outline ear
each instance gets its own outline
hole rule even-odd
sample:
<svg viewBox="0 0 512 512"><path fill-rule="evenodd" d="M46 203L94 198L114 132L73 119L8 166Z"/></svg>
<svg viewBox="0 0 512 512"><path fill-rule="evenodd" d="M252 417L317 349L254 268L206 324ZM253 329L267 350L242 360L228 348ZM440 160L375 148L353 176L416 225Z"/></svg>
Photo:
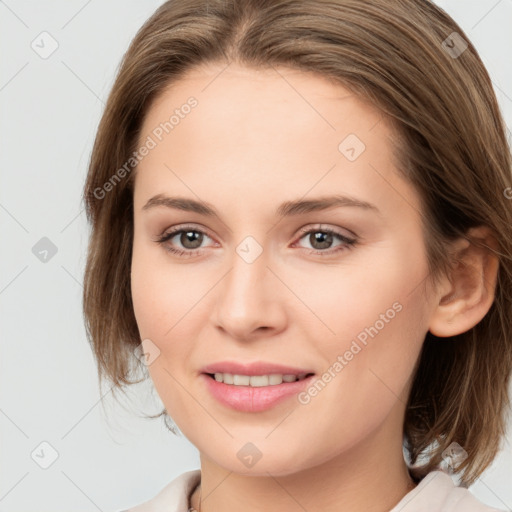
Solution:
<svg viewBox="0 0 512 512"><path fill-rule="evenodd" d="M468 230L467 238L460 238L453 243L454 264L450 276L445 277L437 292L436 301L437 305L430 319L429 331L437 337L450 337L466 332L476 325L488 312L493 302L497 280L499 262L498 258L490 249L498 250L499 246L490 229L484 225ZM471 243L468 239L474 240L477 244Z"/></svg>

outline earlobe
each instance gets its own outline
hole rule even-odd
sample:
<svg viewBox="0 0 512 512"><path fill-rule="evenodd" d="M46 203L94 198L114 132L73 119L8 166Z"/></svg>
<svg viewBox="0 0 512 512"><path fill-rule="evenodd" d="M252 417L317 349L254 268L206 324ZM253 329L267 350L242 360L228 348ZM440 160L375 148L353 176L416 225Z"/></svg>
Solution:
<svg viewBox="0 0 512 512"><path fill-rule="evenodd" d="M429 331L437 337L450 337L466 332L479 323L489 310L494 300L499 264L498 256L491 251L498 249L498 244L488 228L484 226L470 229L466 238L457 240L453 245L454 263L450 276L446 276L439 288L436 300L437 304L430 318ZM475 242L470 244L469 239Z"/></svg>

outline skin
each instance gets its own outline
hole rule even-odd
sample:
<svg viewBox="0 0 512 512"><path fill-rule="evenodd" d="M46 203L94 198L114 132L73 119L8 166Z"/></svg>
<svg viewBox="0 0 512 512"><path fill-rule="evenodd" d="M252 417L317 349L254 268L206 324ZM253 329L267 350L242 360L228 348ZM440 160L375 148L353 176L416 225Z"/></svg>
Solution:
<svg viewBox="0 0 512 512"><path fill-rule="evenodd" d="M192 70L157 98L145 115L140 142L193 95L199 104L138 163L134 192L134 241L131 279L134 310L141 338L151 340L161 353L147 369L168 412L185 436L199 449L201 460L202 511L335 511L388 511L414 487L402 455L402 421L415 365L427 330L444 337L466 331L482 319L492 304L497 264L461 240L453 245L471 265L443 281L435 291L427 283L427 263L420 221L421 206L417 192L399 176L393 156L393 132L378 110L324 77L285 68L265 70L213 64ZM276 362L309 369L319 377L349 349L352 341L397 302L403 307L307 405L298 403L296 396L264 412L248 413L229 409L212 398L199 375L203 365L223 360ZM339 207L279 219L274 212L281 202L335 194L349 195L376 205L378 212L355 207ZM188 223L205 234L198 253L189 257L171 254L154 239L172 227ZM220 219L161 206L142 210L148 200L159 193L209 202L219 213ZM324 248L300 228L319 229L320 224L358 241L350 248L335 236ZM337 147L350 134L355 134L367 148L352 162ZM262 254L249 264L235 250L249 234L261 245ZM246 467L236 454L249 441L263 454L253 467ZM190 252L194 246L178 234L165 244ZM199 486L192 495L192 506L199 510ZM486 230L475 230L475 235L487 236Z"/></svg>

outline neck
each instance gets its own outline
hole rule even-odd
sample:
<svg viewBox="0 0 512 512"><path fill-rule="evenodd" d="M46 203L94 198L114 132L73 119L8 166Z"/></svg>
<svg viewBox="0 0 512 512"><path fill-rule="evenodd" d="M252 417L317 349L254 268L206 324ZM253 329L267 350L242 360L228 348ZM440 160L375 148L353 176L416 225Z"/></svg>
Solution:
<svg viewBox="0 0 512 512"><path fill-rule="evenodd" d="M311 511L334 512L340 510L341 503L345 512L388 512L416 485L410 476L403 457L401 437L392 442L384 429L360 445L338 455L319 465L283 476L250 476L228 471L201 453L201 483L191 497L191 506L199 512L209 512L213 511L232 512L239 510L246 512L256 512L262 510L270 512L295 512L300 508Z"/></svg>

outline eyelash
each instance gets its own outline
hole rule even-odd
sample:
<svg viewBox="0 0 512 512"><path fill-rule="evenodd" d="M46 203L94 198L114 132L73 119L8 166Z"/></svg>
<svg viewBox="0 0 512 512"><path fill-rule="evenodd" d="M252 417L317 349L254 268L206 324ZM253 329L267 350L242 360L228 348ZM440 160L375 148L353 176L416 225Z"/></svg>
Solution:
<svg viewBox="0 0 512 512"><path fill-rule="evenodd" d="M309 254L319 255L323 257L332 255L332 254L352 249L357 244L357 240L349 238L334 230L329 228L324 228L319 227L315 228L304 228L300 230L300 236L297 241L301 240L305 235L318 232L331 235L338 238L344 245L339 246L340 248L320 251L320 250L309 249ZM184 250L175 248L165 243L169 240L172 239L175 235L190 231L203 234L211 238L206 232L193 226L188 226L179 226L168 232L163 233L154 241L163 246L165 250L178 256L191 257L202 251L200 249Z"/></svg>

